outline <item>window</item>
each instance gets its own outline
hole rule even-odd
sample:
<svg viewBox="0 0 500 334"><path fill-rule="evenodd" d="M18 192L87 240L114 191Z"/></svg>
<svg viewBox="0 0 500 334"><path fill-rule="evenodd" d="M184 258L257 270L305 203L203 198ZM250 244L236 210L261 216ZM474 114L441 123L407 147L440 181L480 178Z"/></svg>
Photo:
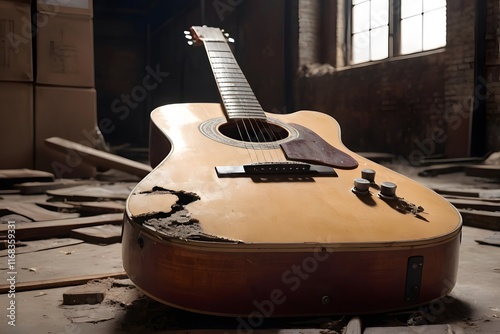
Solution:
<svg viewBox="0 0 500 334"><path fill-rule="evenodd" d="M394 56L414 53L444 47L446 43L446 0L348 0L348 28L351 63L355 64L383 59Z"/></svg>

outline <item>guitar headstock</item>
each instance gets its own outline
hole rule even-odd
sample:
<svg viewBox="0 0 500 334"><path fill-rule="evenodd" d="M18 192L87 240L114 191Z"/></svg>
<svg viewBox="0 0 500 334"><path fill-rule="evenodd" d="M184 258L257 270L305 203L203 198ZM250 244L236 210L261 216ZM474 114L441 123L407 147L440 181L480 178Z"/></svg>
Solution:
<svg viewBox="0 0 500 334"><path fill-rule="evenodd" d="M224 32L224 30L218 28L203 26L194 26L190 28L190 31L184 31L185 37L188 41L188 45L199 45L205 41L221 41L225 42L234 43L234 39L229 36L229 34Z"/></svg>

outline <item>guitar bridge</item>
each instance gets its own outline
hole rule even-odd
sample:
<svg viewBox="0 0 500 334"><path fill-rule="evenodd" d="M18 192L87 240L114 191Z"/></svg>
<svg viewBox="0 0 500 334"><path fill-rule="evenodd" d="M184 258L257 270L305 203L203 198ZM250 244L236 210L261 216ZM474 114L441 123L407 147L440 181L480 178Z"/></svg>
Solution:
<svg viewBox="0 0 500 334"><path fill-rule="evenodd" d="M266 176L325 176L332 176L336 178L337 174L333 168L326 166L293 162L282 162L278 163L260 163L236 166L217 166L215 167L218 177L243 177Z"/></svg>

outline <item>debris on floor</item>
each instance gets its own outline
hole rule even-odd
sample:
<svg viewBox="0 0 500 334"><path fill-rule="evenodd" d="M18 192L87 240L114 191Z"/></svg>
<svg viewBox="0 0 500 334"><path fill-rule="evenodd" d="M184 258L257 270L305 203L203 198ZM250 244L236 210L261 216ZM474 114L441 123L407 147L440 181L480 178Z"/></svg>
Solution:
<svg viewBox="0 0 500 334"><path fill-rule="evenodd" d="M203 333L251 333L242 324L241 319L197 314L167 306L145 295L127 278L121 263L121 227L126 198L140 178L125 171L128 167L120 171L106 170L92 180L59 180L44 172L25 170L0 171L0 240L6 241L0 244L0 273L6 273L8 223L16 220L16 258L18 269L16 289L19 310L35 309L35 313L18 320L20 327L26 330L46 326L49 332L84 332L88 325L96 333L107 333L115 331L150 333ZM492 232L500 229L500 181L496 172L498 164L472 161L448 162L444 165L434 165L430 159L422 167L399 166L388 161L393 158L382 154L372 154L373 158L383 161L386 166L409 176L426 185L450 201L461 213L465 224L458 283L451 295L417 309L392 314L370 315L354 315L308 318L263 319L261 327L250 329L255 333L359 334L398 333L494 333L500 326L500 305L490 293L499 289L497 276L500 272L497 260L492 254L500 254L500 240L500 233ZM0 283L0 303L6 303L9 285ZM148 169L139 167L138 174ZM497 161L492 154L489 161Z"/></svg>

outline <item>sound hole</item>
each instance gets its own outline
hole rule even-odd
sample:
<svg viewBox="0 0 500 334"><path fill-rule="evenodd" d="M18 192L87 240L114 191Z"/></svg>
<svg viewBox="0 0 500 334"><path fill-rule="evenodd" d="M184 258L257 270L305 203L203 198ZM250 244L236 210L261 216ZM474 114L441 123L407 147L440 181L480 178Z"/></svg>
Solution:
<svg viewBox="0 0 500 334"><path fill-rule="evenodd" d="M284 128L279 125L263 121L251 120L239 120L237 121L233 121L226 123L220 125L218 129L223 135L234 140L246 142L263 143L269 143L283 140L289 137L290 133Z"/></svg>
<svg viewBox="0 0 500 334"><path fill-rule="evenodd" d="M257 150L274 149L278 148L281 144L295 139L299 137L298 131L293 127L274 118L268 118L267 121L257 120L232 121L228 122L224 117L219 117L206 120L200 124L199 129L202 134L211 139L220 143L237 147L248 149L248 142L260 140L257 146L253 144L251 148ZM249 129L248 133L245 129Z"/></svg>

